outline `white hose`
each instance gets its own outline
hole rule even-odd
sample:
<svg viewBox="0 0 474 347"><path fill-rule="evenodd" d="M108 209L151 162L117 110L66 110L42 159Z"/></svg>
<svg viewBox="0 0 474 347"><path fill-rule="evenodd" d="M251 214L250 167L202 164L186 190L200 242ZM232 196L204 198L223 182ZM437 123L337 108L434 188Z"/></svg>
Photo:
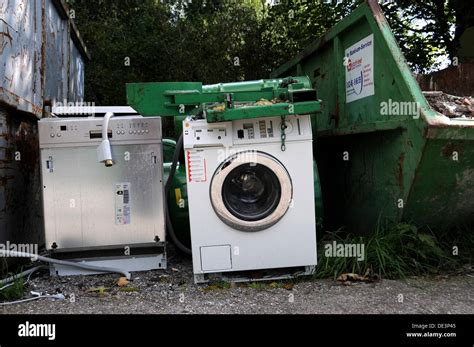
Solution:
<svg viewBox="0 0 474 347"><path fill-rule="evenodd" d="M104 116L103 120L102 129L102 140L108 140L108 127L110 119L110 118L114 117L114 113L110 112L107 112Z"/></svg>
<svg viewBox="0 0 474 347"><path fill-rule="evenodd" d="M43 298L47 298L59 300L65 300L65 296L62 294L56 294L52 295L40 295L25 299L15 301L7 302L0 303L0 306L2 306L18 304L27 302Z"/></svg>
<svg viewBox="0 0 474 347"><path fill-rule="evenodd" d="M112 166L113 164L112 159L112 155L110 142L108 138L108 127L110 118L114 117L114 113L108 111L103 118L102 129L102 141L97 149L98 161L102 163L106 163L106 166Z"/></svg>
<svg viewBox="0 0 474 347"><path fill-rule="evenodd" d="M5 287L0 288L0 291L6 288L9 284L9 283L13 282L19 278L24 278L22 277L28 276L37 271L48 267L44 266L46 265L41 265L30 269L2 280L0 280L0 285L5 285Z"/></svg>
<svg viewBox="0 0 474 347"><path fill-rule="evenodd" d="M79 268L92 271L105 272L116 273L123 274L127 279L131 279L131 274L127 271L121 269L115 268L103 267L92 265L84 264L84 263L54 259L42 256L29 253L4 250L0 250L0 256L7 257L13 257L34 258L34 259L50 263L67 266Z"/></svg>

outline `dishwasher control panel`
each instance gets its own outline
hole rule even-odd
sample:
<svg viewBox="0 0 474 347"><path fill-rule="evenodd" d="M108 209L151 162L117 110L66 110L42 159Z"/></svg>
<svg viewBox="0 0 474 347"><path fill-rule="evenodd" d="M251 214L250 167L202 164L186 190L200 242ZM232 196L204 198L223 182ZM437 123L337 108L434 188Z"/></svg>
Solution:
<svg viewBox="0 0 474 347"><path fill-rule="evenodd" d="M102 127L103 119L98 117L82 118L45 118L39 121L40 147L51 145L81 144L83 146L91 145L96 146L102 141ZM124 142L161 141L161 118L157 117L125 116L117 116L110 119L107 135L111 143Z"/></svg>

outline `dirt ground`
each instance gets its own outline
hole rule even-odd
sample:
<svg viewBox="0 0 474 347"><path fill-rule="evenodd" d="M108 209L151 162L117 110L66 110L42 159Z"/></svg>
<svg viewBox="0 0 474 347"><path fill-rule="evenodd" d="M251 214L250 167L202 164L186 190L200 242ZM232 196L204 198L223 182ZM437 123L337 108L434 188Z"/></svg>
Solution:
<svg viewBox="0 0 474 347"><path fill-rule="evenodd" d="M0 314L208 314L362 314L431 313L456 314L474 314L474 274L452 277L412 278L405 280L383 280L372 283L357 283L348 286L332 280L316 280L308 278L293 282L276 282L251 284L223 285L197 285L193 284L191 260L178 256L170 256L168 270L160 270L143 273L134 273L132 281L123 287L119 287L116 283L120 276L114 274L60 278L51 277L46 273L36 276L29 281L27 294L32 290L49 294L60 293L65 294L66 300L41 299L27 303L5 306L0 306Z"/></svg>

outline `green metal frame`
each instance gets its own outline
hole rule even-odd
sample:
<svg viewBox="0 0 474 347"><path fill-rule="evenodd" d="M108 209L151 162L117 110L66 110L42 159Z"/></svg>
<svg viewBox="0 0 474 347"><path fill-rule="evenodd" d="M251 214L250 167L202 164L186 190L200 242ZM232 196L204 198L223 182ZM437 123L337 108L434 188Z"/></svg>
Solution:
<svg viewBox="0 0 474 347"><path fill-rule="evenodd" d="M265 106L251 106L247 107L226 109L225 111L216 111L211 109L207 111L207 118L208 122L219 122L237 120L242 119L259 118L263 116L265 117L286 116L294 114L309 114L319 112L321 109L321 102L311 101L310 102L288 103L281 103Z"/></svg>
<svg viewBox="0 0 474 347"><path fill-rule="evenodd" d="M283 116L295 114L312 114L321 111L321 103L317 98L316 91L312 89L309 78L305 76L277 79L219 84L204 86L199 82L175 82L127 84L127 91L128 104L145 116L157 115L179 117L185 115L195 115L202 112L209 122L220 122L252 118ZM263 99L266 103L260 104Z"/></svg>

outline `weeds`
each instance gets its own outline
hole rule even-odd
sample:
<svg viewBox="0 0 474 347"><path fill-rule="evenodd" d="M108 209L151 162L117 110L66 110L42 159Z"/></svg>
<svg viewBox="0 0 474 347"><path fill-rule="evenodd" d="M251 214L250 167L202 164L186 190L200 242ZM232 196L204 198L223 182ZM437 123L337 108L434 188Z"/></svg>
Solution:
<svg viewBox="0 0 474 347"><path fill-rule="evenodd" d="M26 284L24 278L17 278L15 281L8 284L0 284L0 301L12 301L17 300L22 298L26 290ZM15 272L9 271L8 264L5 258L1 258L0 273L0 279L7 278L13 276L17 273L21 273L23 270L23 266L15 266Z"/></svg>
<svg viewBox="0 0 474 347"><path fill-rule="evenodd" d="M258 281L256 282L252 282L248 284L248 287L254 289L258 290L262 290L266 288L266 284L262 282Z"/></svg>
<svg viewBox="0 0 474 347"><path fill-rule="evenodd" d="M339 231L330 234L331 240L341 244L365 244L365 254L362 261L354 257L334 257L326 256L324 246L324 240L319 252L319 259L315 278L336 278L343 273L355 273L392 279L403 278L414 275L423 275L439 273L441 271L451 271L459 267L467 262L471 262L471 253L474 248L474 238L471 231L465 231L455 235L447 233L438 238L428 227L422 230L410 224L400 224L390 227L381 227L380 222L374 233L367 236L356 236ZM454 235L458 244L463 246L463 253L459 252L459 256L454 256L452 252L453 242Z"/></svg>
<svg viewBox="0 0 474 347"><path fill-rule="evenodd" d="M4 285L0 287L0 301L12 301L17 300L23 297L25 290L24 279L20 278L8 285Z"/></svg>
<svg viewBox="0 0 474 347"><path fill-rule="evenodd" d="M204 291L210 291L223 289L227 289L231 288L231 283L230 283L226 281L214 281L210 283L209 284L208 286L204 288Z"/></svg>

